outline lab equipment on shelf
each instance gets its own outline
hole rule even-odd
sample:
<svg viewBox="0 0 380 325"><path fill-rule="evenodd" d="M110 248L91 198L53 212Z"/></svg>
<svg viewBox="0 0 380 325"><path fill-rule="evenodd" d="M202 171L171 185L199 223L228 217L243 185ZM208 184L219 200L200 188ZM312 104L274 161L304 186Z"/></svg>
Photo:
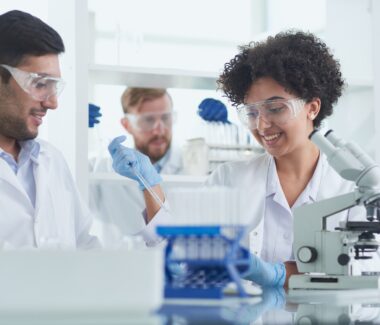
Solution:
<svg viewBox="0 0 380 325"><path fill-rule="evenodd" d="M240 246L239 242L245 234L245 227L235 225L205 226L161 226L157 227L157 234L166 239L167 243L165 254L165 287L164 292L165 298L185 298L218 299L224 298L227 295L226 290L232 284L236 286L236 290L239 297L247 297L241 277L249 268L249 254L248 250Z"/></svg>
<svg viewBox="0 0 380 325"><path fill-rule="evenodd" d="M209 162L208 157L209 149L206 143L204 138L195 138L191 139L188 139L182 149L183 165L185 174L190 175L198 176L207 175L209 172Z"/></svg>
<svg viewBox="0 0 380 325"><path fill-rule="evenodd" d="M231 123L212 122L201 120L201 129L199 137L204 138L207 145L208 145L208 149L209 171L211 172L220 164L230 161L246 160L251 158L256 154L262 153L263 149L259 145L250 132L244 126Z"/></svg>

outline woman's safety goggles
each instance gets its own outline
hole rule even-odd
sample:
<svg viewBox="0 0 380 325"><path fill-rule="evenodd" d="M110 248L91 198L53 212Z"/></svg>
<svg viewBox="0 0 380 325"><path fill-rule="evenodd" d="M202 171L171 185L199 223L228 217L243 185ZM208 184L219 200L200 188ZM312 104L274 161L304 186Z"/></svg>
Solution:
<svg viewBox="0 0 380 325"><path fill-rule="evenodd" d="M2 63L0 66L7 70L12 76L19 86L34 99L38 101L44 101L48 100L52 96L58 96L64 88L64 81L60 78L58 78L31 72L27 72L14 67L9 66Z"/></svg>
<svg viewBox="0 0 380 325"><path fill-rule="evenodd" d="M175 121L176 116L176 112L170 111L171 112L159 113L153 113L131 114L125 114L125 117L132 123L133 127L141 131L147 132L151 131L159 125L163 125L162 126L168 129L172 127L172 125Z"/></svg>
<svg viewBox="0 0 380 325"><path fill-rule="evenodd" d="M295 118L300 111L304 106L305 102L303 99L297 98L293 98L291 99L279 99L269 100L258 102L252 104L248 104L238 108L238 114L241 122L251 130L257 129L258 125L259 119L261 119L270 124L283 125L289 121Z"/></svg>

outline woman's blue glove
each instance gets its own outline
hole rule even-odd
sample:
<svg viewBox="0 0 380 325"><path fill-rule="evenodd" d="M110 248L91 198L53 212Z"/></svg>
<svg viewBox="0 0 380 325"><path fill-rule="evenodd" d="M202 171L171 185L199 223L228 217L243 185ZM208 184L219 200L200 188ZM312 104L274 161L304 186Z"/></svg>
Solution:
<svg viewBox="0 0 380 325"><path fill-rule="evenodd" d="M263 287L270 287L283 286L285 282L286 276L286 269L284 263L269 263L264 261L255 255L250 253L250 263L249 270L245 273L244 278L248 280L252 281L259 285Z"/></svg>
<svg viewBox="0 0 380 325"><path fill-rule="evenodd" d="M198 113L204 120L212 122L217 122L230 123L228 120L228 113L225 104L218 100L210 98L206 98L199 104L198 108Z"/></svg>
<svg viewBox="0 0 380 325"><path fill-rule="evenodd" d="M101 112L100 114L100 107L90 103L88 106L88 112L89 114L88 123L89 128L95 127L94 126L94 124L100 123L100 121L98 118L102 116Z"/></svg>
<svg viewBox="0 0 380 325"><path fill-rule="evenodd" d="M126 147L120 144L126 140L126 136L119 136L112 141L108 147L108 149L112 157L113 161L112 167L117 173L121 175L137 181L141 190L145 190L145 186L137 176L136 171L145 179L149 186L154 186L161 183L162 179L152 164L149 158L145 155L133 149Z"/></svg>

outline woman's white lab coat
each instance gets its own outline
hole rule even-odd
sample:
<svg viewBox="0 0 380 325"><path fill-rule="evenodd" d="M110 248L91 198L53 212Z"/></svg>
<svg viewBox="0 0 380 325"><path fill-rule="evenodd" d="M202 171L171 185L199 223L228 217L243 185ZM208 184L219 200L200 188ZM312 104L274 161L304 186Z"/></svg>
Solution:
<svg viewBox="0 0 380 325"><path fill-rule="evenodd" d="M89 230L91 226L92 219L88 209L81 201L76 186L66 163L61 153L45 141L39 140L40 146L40 151L33 169L35 178L36 190L36 201L34 209L27 194L18 181L15 174L4 160L0 158L0 239L4 245L16 248L27 247L91 248L100 246L97 238L90 235Z"/></svg>
<svg viewBox="0 0 380 325"><path fill-rule="evenodd" d="M237 188L241 190L241 205L244 209L243 213L244 220L249 220L249 235L244 241L244 245L257 255L261 255L263 240L265 209L267 182L270 159L269 155L265 153L251 160L243 162L233 162L224 164L217 168L207 181L207 185L223 185ZM322 156L324 167L322 173L322 180L318 190L317 201L350 192L354 189L355 183L344 180L327 164L326 157ZM339 220L346 217L349 212L351 217L352 212L345 211L328 218L328 229L332 229L338 225Z"/></svg>

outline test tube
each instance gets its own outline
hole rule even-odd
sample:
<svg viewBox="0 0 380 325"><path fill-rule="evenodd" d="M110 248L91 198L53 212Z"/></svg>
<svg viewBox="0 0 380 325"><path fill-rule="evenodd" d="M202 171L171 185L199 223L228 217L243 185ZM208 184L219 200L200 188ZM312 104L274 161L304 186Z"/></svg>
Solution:
<svg viewBox="0 0 380 325"><path fill-rule="evenodd" d="M168 212L168 211L167 207L165 207L163 202L162 201L158 196L152 189L152 188L138 170L136 166L132 166L133 169L135 174L145 187L145 188L155 200L161 208Z"/></svg>

